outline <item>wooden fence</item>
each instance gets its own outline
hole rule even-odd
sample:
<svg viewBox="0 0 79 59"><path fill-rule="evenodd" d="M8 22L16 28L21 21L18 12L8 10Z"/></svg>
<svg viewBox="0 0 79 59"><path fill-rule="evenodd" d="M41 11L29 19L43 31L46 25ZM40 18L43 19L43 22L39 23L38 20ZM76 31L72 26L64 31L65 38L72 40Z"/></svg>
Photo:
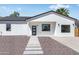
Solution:
<svg viewBox="0 0 79 59"><path fill-rule="evenodd" d="M78 37L79 37L79 28L76 28L75 31L75 36Z"/></svg>

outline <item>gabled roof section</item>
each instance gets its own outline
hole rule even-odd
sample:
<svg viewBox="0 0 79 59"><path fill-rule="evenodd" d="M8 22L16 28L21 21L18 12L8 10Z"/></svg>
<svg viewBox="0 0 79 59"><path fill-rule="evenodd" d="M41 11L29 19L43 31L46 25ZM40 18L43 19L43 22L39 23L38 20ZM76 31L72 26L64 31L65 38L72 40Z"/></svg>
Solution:
<svg viewBox="0 0 79 59"><path fill-rule="evenodd" d="M77 21L78 20L69 16L65 16L61 14L54 11L47 11L49 12L45 12L32 17L26 17L28 16L24 17L20 17L22 16L16 17L10 16L4 17L0 17L0 21L26 21L26 22L40 18L46 16L50 14L54 14L59 16L62 17L66 18L73 21Z"/></svg>
<svg viewBox="0 0 79 59"><path fill-rule="evenodd" d="M54 11L47 11L49 12L42 13L38 15L34 16L27 20L25 21L29 21L33 20L46 16L50 14L55 14L61 17L63 17L73 21L74 21L78 20L74 18L69 16L65 16L61 14Z"/></svg>

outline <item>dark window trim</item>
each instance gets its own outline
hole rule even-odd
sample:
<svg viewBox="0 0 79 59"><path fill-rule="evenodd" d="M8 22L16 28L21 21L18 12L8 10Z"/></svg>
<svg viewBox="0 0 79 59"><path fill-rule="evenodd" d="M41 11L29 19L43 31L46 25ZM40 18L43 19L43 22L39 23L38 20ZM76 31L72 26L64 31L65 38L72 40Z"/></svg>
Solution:
<svg viewBox="0 0 79 59"><path fill-rule="evenodd" d="M70 31L70 25L61 25L61 33L70 33L71 29ZM65 29L67 31L63 31L62 29L62 26L69 26L69 30Z"/></svg>
<svg viewBox="0 0 79 59"><path fill-rule="evenodd" d="M42 24L42 31L46 31L44 32L49 31L50 31L50 24ZM43 27L44 25L48 25L49 27L49 29L47 30L43 30Z"/></svg>
<svg viewBox="0 0 79 59"><path fill-rule="evenodd" d="M11 24L7 23L6 26L6 31L11 31Z"/></svg>

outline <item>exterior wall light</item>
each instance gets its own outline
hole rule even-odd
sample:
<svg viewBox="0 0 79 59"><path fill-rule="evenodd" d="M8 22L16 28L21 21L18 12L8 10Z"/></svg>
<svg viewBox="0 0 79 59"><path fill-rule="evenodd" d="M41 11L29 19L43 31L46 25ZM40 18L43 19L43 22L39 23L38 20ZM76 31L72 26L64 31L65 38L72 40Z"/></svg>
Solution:
<svg viewBox="0 0 79 59"><path fill-rule="evenodd" d="M57 25L60 26L60 24Z"/></svg>
<svg viewBox="0 0 79 59"><path fill-rule="evenodd" d="M72 25L75 26L75 24Z"/></svg>

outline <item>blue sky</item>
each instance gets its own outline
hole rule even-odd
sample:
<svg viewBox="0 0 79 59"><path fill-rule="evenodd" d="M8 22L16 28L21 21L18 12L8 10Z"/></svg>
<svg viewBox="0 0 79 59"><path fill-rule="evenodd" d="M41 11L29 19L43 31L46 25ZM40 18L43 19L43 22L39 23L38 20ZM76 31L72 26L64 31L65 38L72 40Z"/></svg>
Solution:
<svg viewBox="0 0 79 59"><path fill-rule="evenodd" d="M70 13L70 17L71 16L75 18L79 19L79 5L77 4L0 4L0 16L8 16L15 11L19 12L20 14L20 16L32 16L45 12L52 10L57 10L55 9L59 8L63 7L68 9Z"/></svg>

